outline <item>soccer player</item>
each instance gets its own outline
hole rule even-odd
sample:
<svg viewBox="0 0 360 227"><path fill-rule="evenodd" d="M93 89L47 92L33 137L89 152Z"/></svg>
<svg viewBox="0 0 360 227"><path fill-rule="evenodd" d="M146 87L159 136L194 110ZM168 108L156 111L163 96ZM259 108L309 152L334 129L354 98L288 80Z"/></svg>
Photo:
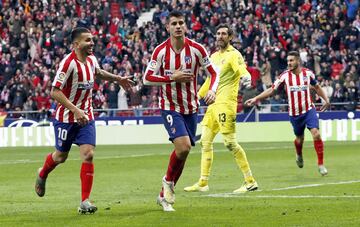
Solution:
<svg viewBox="0 0 360 227"><path fill-rule="evenodd" d="M163 187L157 199L158 204L162 206L164 211L174 211L172 205L175 201L174 187L178 180L182 172L186 159L191 147L195 145L195 138L197 123L198 100L196 87L199 68L202 67L206 73L210 78L208 85L209 89L207 93L204 97L204 101L209 105L215 101L215 94L218 84L218 77L216 71L211 63L205 48L198 43L185 37L186 26L184 17L179 11L172 11L167 18L166 29L170 33L170 37L164 42L156 47L152 55L143 79L145 85L156 85L160 86L160 104L161 114L170 139L174 145L174 150L171 154L166 174L163 178L162 183Z"/></svg>
<svg viewBox="0 0 360 227"><path fill-rule="evenodd" d="M234 156L236 162L244 175L245 181L241 187L234 191L234 193L242 193L257 190L258 185L253 176L245 153L242 147L237 143L235 130L236 124L237 98L240 80L241 79L242 83L247 86L251 86L251 76L247 70L241 53L234 48L230 43L233 37L233 31L229 25L225 24L221 24L217 27L216 34L216 42L218 50L211 55L211 61L216 67L220 69L220 76L219 85L216 94L216 99L215 103L210 105L207 110L202 122L201 146L202 150L201 163L201 174L198 182L191 186L184 188L185 191L190 192L198 191L203 192L209 190L208 182L213 159L213 141L216 135L220 132L224 139L224 144L227 148ZM209 77L199 91L199 96L203 97L207 91L209 86Z"/></svg>
<svg viewBox="0 0 360 227"><path fill-rule="evenodd" d="M48 154L43 167L38 169L38 173L35 185L35 190L38 196L43 197L45 194L45 184L49 173L59 164L65 162L71 147L73 143L79 145L82 162L80 173L81 185L81 194L82 196L79 209L79 213L94 213L98 208L90 202L89 198L93 182L94 167L93 158L95 143L95 127L93 110L92 105L92 91L95 77L111 81L117 81L120 85L126 89L130 88L132 83L129 77L120 77L100 69L99 65L93 53L94 42L90 30L80 27L74 29L71 34L71 37L74 50L62 60L58 69L52 85L51 97L59 102L56 112L56 120L54 121L55 139L55 151Z"/></svg>
<svg viewBox="0 0 360 227"><path fill-rule="evenodd" d="M316 111L311 99L310 88L314 89L319 96L324 99L324 103L320 110L320 111L324 111L329 108L330 105L329 100L318 83L313 72L308 69L301 67L301 62L299 53L296 51L290 51L287 57L288 70L284 71L274 83L271 88L266 90L257 96L244 102L247 105L253 105L257 102L270 96L278 89L280 85L285 85L288 98L290 121L292 125L295 136L294 144L296 149L296 162L299 168L303 168L304 164L302 153L302 149L304 140L304 131L306 126L309 129L312 135L314 143L314 147L317 154L318 161L318 167L319 173L323 176L327 174L328 172L323 163L324 149L323 141L322 141L319 130L319 122Z"/></svg>

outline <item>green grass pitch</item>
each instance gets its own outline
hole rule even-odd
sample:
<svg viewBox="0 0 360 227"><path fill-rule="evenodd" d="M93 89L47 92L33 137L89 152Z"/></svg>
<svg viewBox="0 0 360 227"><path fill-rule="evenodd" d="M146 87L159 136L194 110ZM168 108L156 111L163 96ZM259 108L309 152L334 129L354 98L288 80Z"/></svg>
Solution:
<svg viewBox="0 0 360 227"><path fill-rule="evenodd" d="M76 213L80 198L80 181L79 174L80 164L78 148L73 146L67 162L58 167L49 175L45 197L39 199L34 191L35 172L42 164L47 153L54 149L50 147L32 148L0 148L0 226L360 226L360 220L360 142L325 142L325 163L330 175L323 177L317 172L316 155L311 143L305 143L304 154L305 165L303 169L296 167L294 146L290 143L250 143L242 144L246 151L254 175L259 184L261 190L241 195L230 194L234 190L241 186L243 178L232 157L222 144L216 144L212 174L210 180L210 191L205 193L185 193L183 188L196 182L200 173L200 149L198 144L192 151L187 162L182 176L176 187L176 212L164 213L156 203L156 198L161 186L161 181L166 169L172 145L97 146L95 153L95 176L91 199L100 209L93 215L80 215Z"/></svg>

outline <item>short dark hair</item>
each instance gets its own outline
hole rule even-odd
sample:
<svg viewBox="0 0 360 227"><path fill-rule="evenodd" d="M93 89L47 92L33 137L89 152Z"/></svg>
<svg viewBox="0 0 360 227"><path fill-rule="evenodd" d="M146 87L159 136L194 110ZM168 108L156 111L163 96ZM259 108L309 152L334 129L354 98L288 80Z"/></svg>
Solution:
<svg viewBox="0 0 360 227"><path fill-rule="evenodd" d="M216 28L216 32L217 31L221 28L227 28L228 34L229 36L233 36L234 32L232 28L229 24L221 23L223 24L219 24Z"/></svg>
<svg viewBox="0 0 360 227"><path fill-rule="evenodd" d="M300 55L298 51L290 51L289 53L288 51L288 56L293 56L297 58L300 58Z"/></svg>
<svg viewBox="0 0 360 227"><path fill-rule="evenodd" d="M170 12L167 18L167 22L169 22L171 17L177 17L175 18L184 17L183 13L180 11L174 10Z"/></svg>
<svg viewBox="0 0 360 227"><path fill-rule="evenodd" d="M82 33L91 33L90 30L84 27L78 27L74 29L73 29L71 33L71 41L74 42L77 38L81 36Z"/></svg>

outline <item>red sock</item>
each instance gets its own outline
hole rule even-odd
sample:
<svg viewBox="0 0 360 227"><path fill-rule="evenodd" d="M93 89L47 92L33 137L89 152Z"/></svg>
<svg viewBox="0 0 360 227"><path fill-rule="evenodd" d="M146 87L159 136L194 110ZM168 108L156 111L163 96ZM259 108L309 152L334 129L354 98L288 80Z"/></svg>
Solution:
<svg viewBox="0 0 360 227"><path fill-rule="evenodd" d="M314 141L314 146L317 154L318 160L318 165L323 165L324 147L323 142L321 139L319 140Z"/></svg>
<svg viewBox="0 0 360 227"><path fill-rule="evenodd" d="M181 160L176 156L175 149L170 156L169 164L168 167L166 175L166 180L169 181L175 181L177 174L179 174L179 171L181 171L184 165L185 160ZM181 174L181 172L180 173L179 177Z"/></svg>
<svg viewBox="0 0 360 227"><path fill-rule="evenodd" d="M164 194L163 189L162 187L160 194L159 193L160 197L164 197Z"/></svg>
<svg viewBox="0 0 360 227"><path fill-rule="evenodd" d="M302 154L302 147L303 145L297 142L296 138L294 141L294 144L296 149L296 153L301 156Z"/></svg>
<svg viewBox="0 0 360 227"><path fill-rule="evenodd" d="M174 181L174 185L176 185L177 182L181 175L184 168L185 162L185 160L184 160L181 166L178 170L175 175Z"/></svg>
<svg viewBox="0 0 360 227"><path fill-rule="evenodd" d="M58 164L54 162L53 158L52 157L52 153L49 153L47 156L44 164L41 171L40 171L39 175L41 178L46 179L48 175Z"/></svg>
<svg viewBox="0 0 360 227"><path fill-rule="evenodd" d="M89 198L93 182L94 167L93 163L89 163L83 162L81 168L80 174L81 182L82 200L83 201Z"/></svg>

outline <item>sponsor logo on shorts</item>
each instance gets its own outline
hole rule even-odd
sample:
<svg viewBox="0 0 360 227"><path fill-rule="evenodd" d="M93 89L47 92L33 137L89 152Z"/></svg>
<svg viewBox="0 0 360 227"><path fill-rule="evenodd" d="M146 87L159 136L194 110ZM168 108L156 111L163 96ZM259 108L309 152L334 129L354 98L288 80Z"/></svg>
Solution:
<svg viewBox="0 0 360 227"><path fill-rule="evenodd" d="M171 128L171 133L174 134L176 133L176 128L172 127L174 128Z"/></svg>

